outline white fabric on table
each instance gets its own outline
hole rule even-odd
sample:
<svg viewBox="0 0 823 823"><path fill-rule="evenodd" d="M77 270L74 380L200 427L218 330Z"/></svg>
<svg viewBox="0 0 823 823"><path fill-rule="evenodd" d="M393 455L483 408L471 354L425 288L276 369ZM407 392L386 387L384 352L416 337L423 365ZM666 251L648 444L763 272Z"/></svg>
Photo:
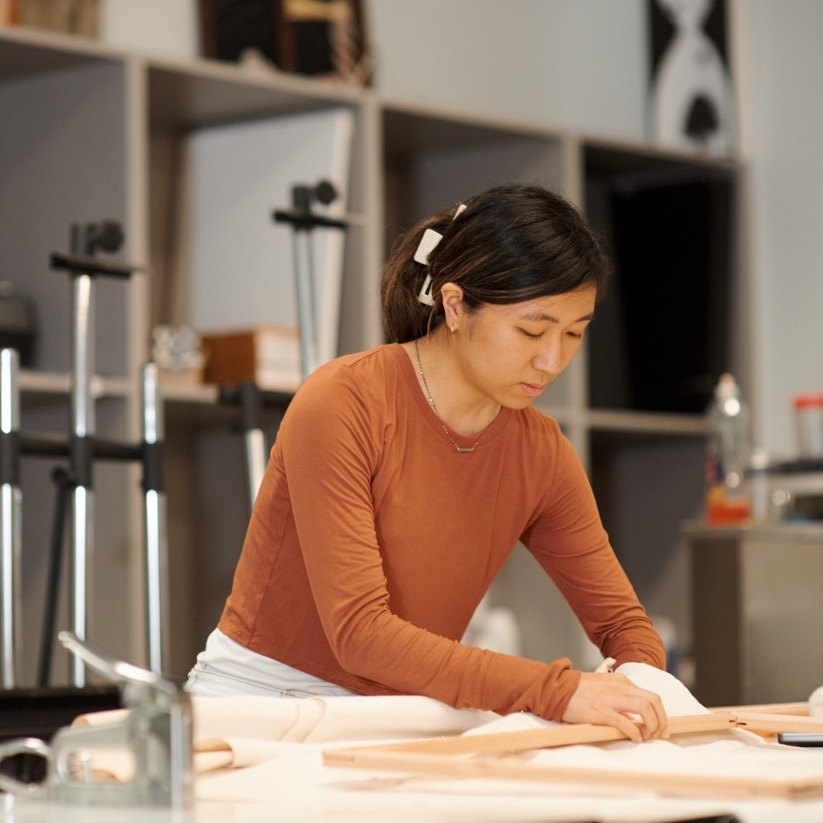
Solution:
<svg viewBox="0 0 823 823"><path fill-rule="evenodd" d="M225 697L202 697L191 695L196 773L229 766L239 767L261 762L278 751L280 743L326 743L336 741L366 741L373 742L457 734L500 717L496 713L473 710L457 710L431 698L416 696L340 697L285 699L281 697L252 695ZM73 725L96 725L124 721L128 710L121 709L80 715ZM121 779L129 779L119 759L107 755L106 768Z"/></svg>
<svg viewBox="0 0 823 823"><path fill-rule="evenodd" d="M745 823L790 819L795 823L823 820L823 801L664 798L649 790L585 789L568 783L441 778L371 770L337 768L323 764L323 752L327 749L425 737L491 733L546 726L550 723L525 712L503 717L490 712L454 709L424 697L345 697L288 699L256 696L215 698L192 697L197 771L196 794L199 803L236 803L298 814L302 822L325 819L330 810L364 818L390 814L396 822L412 811L417 819L539 820L597 819L603 821L651 821L734 813ZM823 750L794 749L766 742L749 732L733 731L635 743L625 742L531 751L513 757L514 762L638 773L742 777L762 781L823 776ZM625 664L619 670L642 687L660 693L669 715L693 715L708 712L671 676L643 664ZM78 719L79 723L96 723L122 718L122 712L101 712Z"/></svg>

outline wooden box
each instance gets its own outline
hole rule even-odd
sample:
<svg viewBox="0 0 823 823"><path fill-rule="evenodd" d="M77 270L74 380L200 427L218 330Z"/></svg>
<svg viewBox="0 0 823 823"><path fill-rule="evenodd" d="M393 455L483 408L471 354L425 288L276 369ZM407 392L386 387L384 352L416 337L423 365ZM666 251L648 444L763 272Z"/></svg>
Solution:
<svg viewBox="0 0 823 823"><path fill-rule="evenodd" d="M263 390L295 392L302 380L300 364L300 347L299 334L296 328L271 326L235 331L208 333L202 334L202 346L205 357L204 382L214 384L235 384L254 381Z"/></svg>

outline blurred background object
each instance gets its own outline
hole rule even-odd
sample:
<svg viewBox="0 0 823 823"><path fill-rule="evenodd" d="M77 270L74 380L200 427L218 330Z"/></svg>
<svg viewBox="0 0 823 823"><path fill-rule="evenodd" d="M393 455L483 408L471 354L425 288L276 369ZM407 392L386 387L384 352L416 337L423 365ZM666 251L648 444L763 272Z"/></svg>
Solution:
<svg viewBox="0 0 823 823"><path fill-rule="evenodd" d="M6 6L10 12L9 22L16 22L21 25L63 32L88 37L97 37L99 32L100 8L100 0L6 0L0 7Z"/></svg>

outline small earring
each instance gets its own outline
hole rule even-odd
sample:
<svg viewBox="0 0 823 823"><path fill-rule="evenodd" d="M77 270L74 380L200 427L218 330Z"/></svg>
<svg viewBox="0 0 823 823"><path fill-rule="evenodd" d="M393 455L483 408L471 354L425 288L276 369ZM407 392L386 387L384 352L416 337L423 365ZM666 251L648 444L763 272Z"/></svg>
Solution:
<svg viewBox="0 0 823 823"><path fill-rule="evenodd" d="M457 330L455 325L451 325L450 328L451 333L454 334L456 331Z"/></svg>

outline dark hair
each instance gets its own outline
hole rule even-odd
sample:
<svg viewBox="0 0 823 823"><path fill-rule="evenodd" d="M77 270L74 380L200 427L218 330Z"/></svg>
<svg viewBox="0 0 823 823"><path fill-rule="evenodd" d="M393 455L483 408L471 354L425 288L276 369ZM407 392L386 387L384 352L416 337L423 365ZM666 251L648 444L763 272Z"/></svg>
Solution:
<svg viewBox="0 0 823 823"><path fill-rule="evenodd" d="M474 312L484 304L511 304L549 295L562 294L589 284L595 285L598 299L602 296L612 267L592 230L576 208L560 195L540 185L513 183L492 188L465 201L465 210L456 217L457 205L452 206L436 216L424 220L399 238L384 269L380 286L384 326L390 342L406 342L421 336L438 326L444 320L439 288L448 281L463 288L465 308ZM433 229L444 236L429 256L428 266L415 262L414 255L425 229ZM431 276L434 305L429 307L417 299L427 274Z"/></svg>

